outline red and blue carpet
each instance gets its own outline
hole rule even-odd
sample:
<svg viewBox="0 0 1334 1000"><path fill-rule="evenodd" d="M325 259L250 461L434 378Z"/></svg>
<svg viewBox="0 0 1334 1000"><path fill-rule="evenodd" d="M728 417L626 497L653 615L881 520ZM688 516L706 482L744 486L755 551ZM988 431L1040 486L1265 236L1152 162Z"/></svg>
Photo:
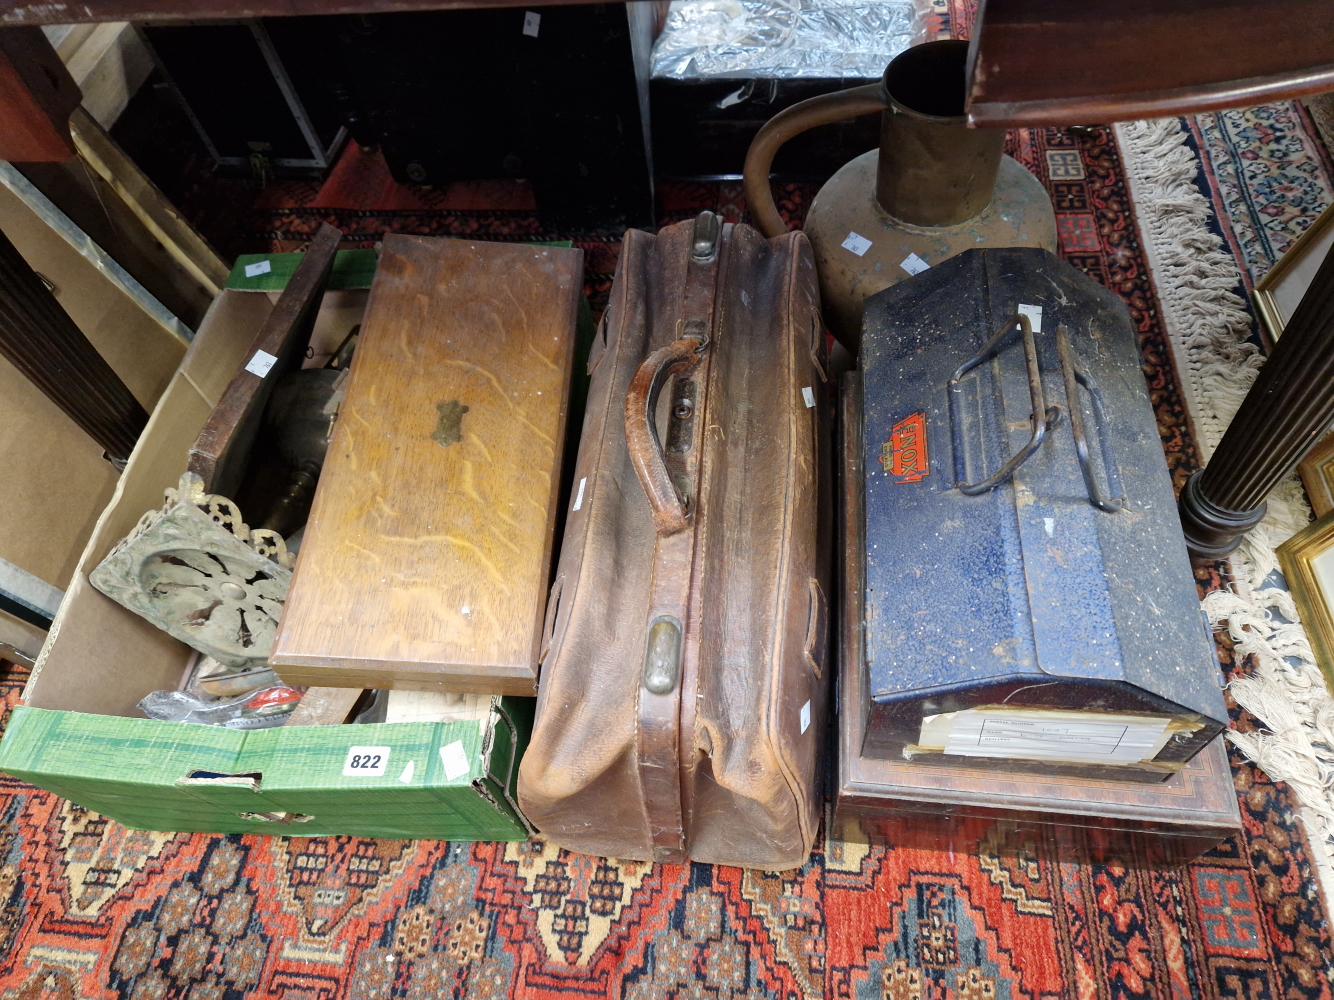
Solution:
<svg viewBox="0 0 1334 1000"><path fill-rule="evenodd" d="M801 870L770 874L707 866L657 866L572 855L542 843L490 844L160 834L130 831L45 792L0 777L0 998L171 998L325 1000L360 998L778 998L833 997L909 1000L1329 1000L1332 940L1291 792L1235 755L1232 763L1245 831L1192 864L1176 871L1072 864L1039 843L969 855L824 842ZM1065 259L1123 296L1135 321L1167 457L1179 484L1198 464L1118 152L1109 129L1085 139L1055 129L1017 133L1009 150L1049 186ZM519 240L542 236L522 185L461 186L442 192L398 188L375 159L352 149L324 187L289 183L270 190L223 236L230 252L284 250L305 241L324 220L346 230L351 245L370 246L387 231ZM1230 240L1244 260L1278 243L1272 213L1235 193L1246 185L1226 179L1213 190L1227 234L1263 231L1264 240ZM664 224L710 207L735 222L742 214L739 185L678 185L661 192ZM605 299L618 247L611 238L586 241L589 292L597 309ZM1273 157L1272 136L1231 134L1210 148L1236 150L1239 163ZM783 211L799 221L814 189L796 186L784 190ZM14 667L0 680L8 705L16 703L25 675ZM1222 565L1200 575L1201 593L1222 584ZM1289 206L1279 190L1263 204ZM1219 657L1235 668L1224 636ZM1233 724L1248 729L1253 721L1238 711Z"/></svg>

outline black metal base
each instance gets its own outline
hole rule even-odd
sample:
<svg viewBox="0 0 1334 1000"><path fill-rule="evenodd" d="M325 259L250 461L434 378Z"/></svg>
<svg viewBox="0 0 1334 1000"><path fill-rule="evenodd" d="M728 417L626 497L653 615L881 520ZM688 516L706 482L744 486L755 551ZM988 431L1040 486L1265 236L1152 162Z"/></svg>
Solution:
<svg viewBox="0 0 1334 1000"><path fill-rule="evenodd" d="M1238 512L1219 507L1206 498L1200 490L1199 483L1202 472L1195 472L1187 482L1181 492L1178 505L1183 532L1189 552L1193 558L1212 560L1226 558L1240 543L1241 537L1262 519L1266 511L1266 503L1252 510Z"/></svg>

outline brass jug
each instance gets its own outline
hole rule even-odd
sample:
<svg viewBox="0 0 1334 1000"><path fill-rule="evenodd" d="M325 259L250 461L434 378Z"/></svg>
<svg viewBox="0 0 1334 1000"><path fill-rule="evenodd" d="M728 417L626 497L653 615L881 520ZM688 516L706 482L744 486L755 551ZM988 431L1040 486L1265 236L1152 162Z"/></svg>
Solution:
<svg viewBox="0 0 1334 1000"><path fill-rule="evenodd" d="M785 141L815 126L882 111L881 145L841 167L817 193L803 225L814 249L826 325L854 356L859 346L865 298L955 254L980 246L1036 247L1056 251L1055 215L1044 187L1029 171L1003 153L1004 130L967 128L964 112L968 42L945 39L909 48L892 60L878 83L807 99L779 113L761 128L748 151L744 172L746 200L758 228L769 238L787 231L774 201L768 177L774 154Z"/></svg>

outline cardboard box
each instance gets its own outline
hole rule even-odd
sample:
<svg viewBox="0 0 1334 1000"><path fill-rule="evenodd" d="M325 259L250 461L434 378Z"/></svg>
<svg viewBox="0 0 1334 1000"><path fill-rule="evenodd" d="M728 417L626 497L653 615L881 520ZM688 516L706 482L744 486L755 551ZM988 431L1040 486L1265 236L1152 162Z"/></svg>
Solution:
<svg viewBox="0 0 1334 1000"><path fill-rule="evenodd" d="M523 840L529 831L512 795L517 767L531 727L532 700L494 698L485 721L284 728L250 731L143 719L134 707L149 691L178 688L193 651L92 588L86 576L180 478L189 448L229 381L277 296L227 290L218 297L158 404L84 551L23 696L0 741L0 770L138 829L232 833L336 834L400 838ZM365 291L327 292L313 337L317 357L339 342L364 309ZM352 768L352 757L381 758L371 767Z"/></svg>

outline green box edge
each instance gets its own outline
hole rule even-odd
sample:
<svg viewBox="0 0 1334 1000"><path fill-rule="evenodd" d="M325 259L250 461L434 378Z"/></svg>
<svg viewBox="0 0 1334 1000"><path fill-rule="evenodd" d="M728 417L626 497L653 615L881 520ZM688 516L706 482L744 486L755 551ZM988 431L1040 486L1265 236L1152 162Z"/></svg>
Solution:
<svg viewBox="0 0 1334 1000"><path fill-rule="evenodd" d="M382 838L524 841L533 830L518 807L515 789L519 761L530 737L534 699L498 698L485 725L469 722L380 724L371 726L319 726L199 733L216 727L16 706L0 739L0 771L135 829L163 832L247 833L304 836L345 835ZM420 786L400 790L388 768L384 780L361 787L340 776L324 784L285 780L253 792L240 785L198 787L159 781L112 780L111 772L134 775L142 768L143 751L167 741L166 753L184 747L200 754L200 763L221 765L216 773L238 774L236 769L281 752L290 755L305 746L326 766L343 759L352 745L377 745L377 739L429 748ZM59 763L69 747L53 752L50 733L71 730L93 743L122 744L91 771ZM473 744L470 772L451 781L444 778L437 751L457 739ZM310 804L327 798L312 823L281 823L241 819L237 807L252 804L248 812L301 812L291 806ZM334 799L347 803L349 812L328 811ZM393 809L395 802L412 808L406 816Z"/></svg>

